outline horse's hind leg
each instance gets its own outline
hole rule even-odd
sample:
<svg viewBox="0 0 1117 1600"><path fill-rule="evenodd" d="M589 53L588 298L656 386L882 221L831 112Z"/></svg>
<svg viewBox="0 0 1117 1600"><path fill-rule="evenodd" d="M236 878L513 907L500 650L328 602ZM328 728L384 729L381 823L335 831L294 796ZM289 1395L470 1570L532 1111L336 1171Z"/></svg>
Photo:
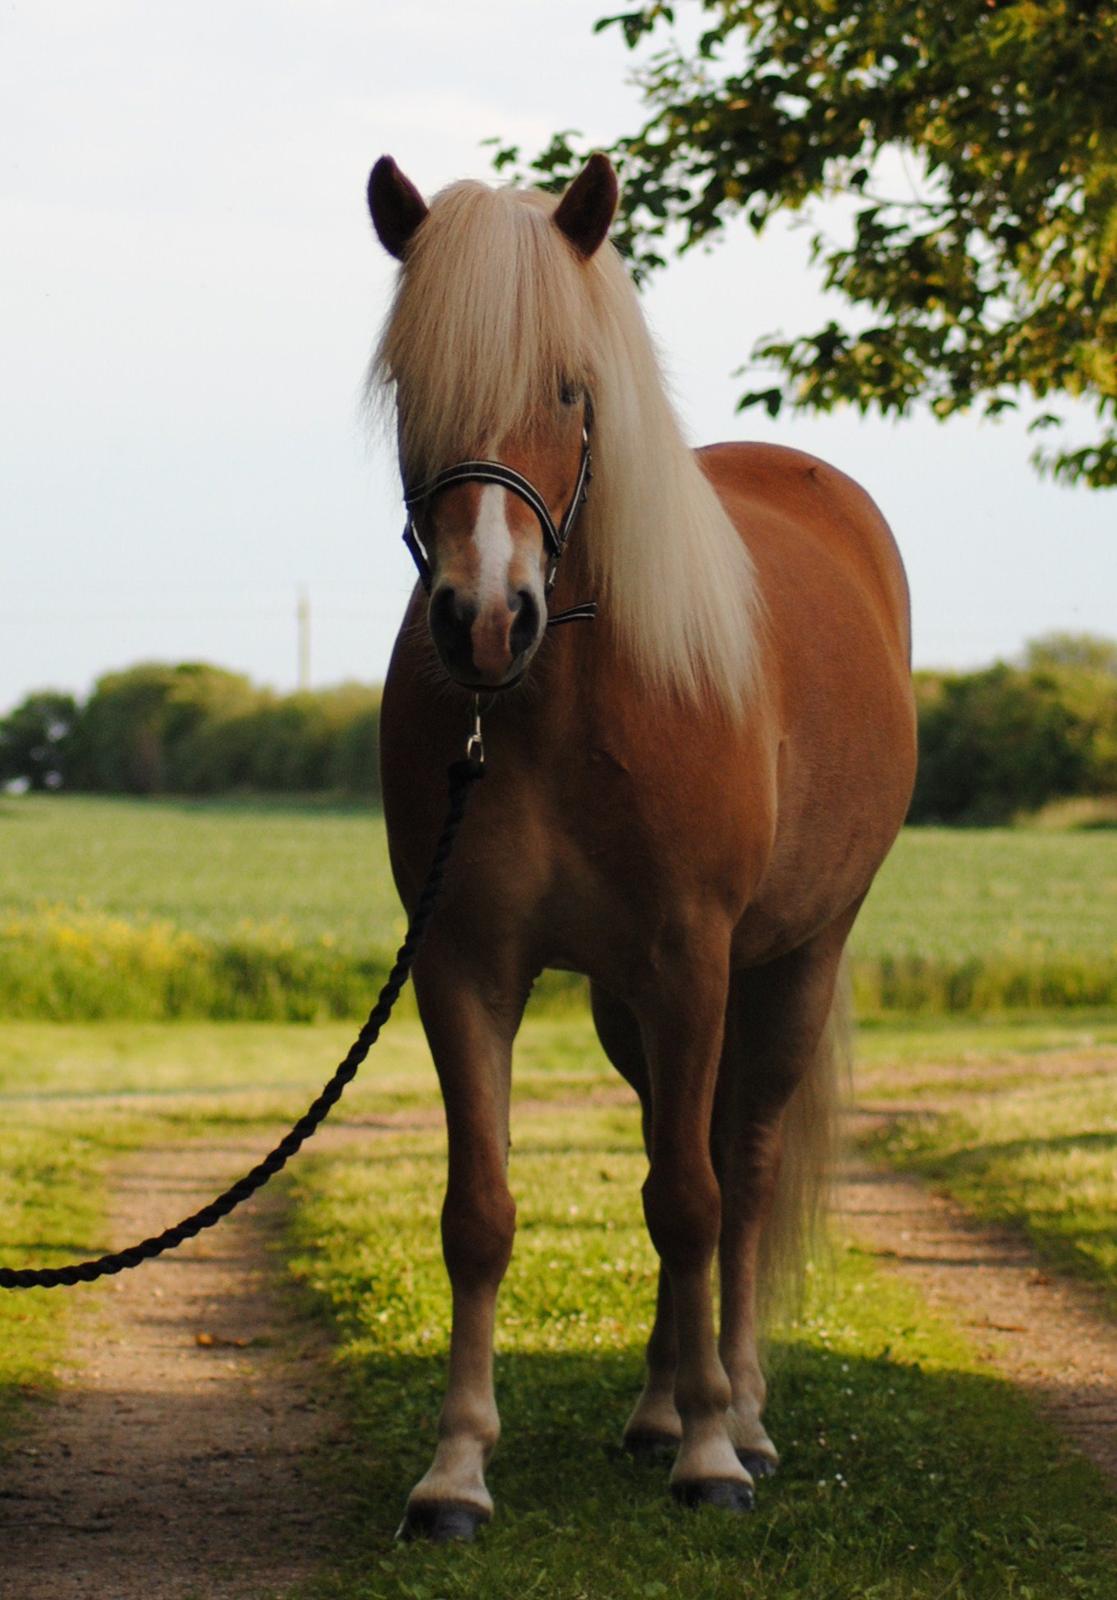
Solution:
<svg viewBox="0 0 1117 1600"><path fill-rule="evenodd" d="M722 1192L722 1223L719 1247L721 1286L720 1354L732 1387L728 1428L741 1460L755 1478L774 1470L779 1457L761 1419L767 1390L758 1355L758 1296L772 1285L763 1281L770 1272L793 1272L806 1210L823 1176L821 1166L827 1153L833 1102L828 1027L848 920L811 944L764 967L733 975L713 1126L713 1152Z"/></svg>
<svg viewBox="0 0 1117 1600"><path fill-rule="evenodd" d="M646 1384L624 1428L624 1446L638 1456L674 1456L681 1438L682 1426L674 1397L677 1351L673 1306L668 1276L660 1267L655 1318L646 1349ZM651 1104L650 1082L638 1022L630 1008L597 985L591 984L591 1004L598 1037L611 1063L640 1097L645 1148L649 1147Z"/></svg>
<svg viewBox="0 0 1117 1600"><path fill-rule="evenodd" d="M710 1151L712 1106L723 1040L728 988L728 940L707 916L663 934L668 947L654 966L648 988L636 1005L650 1083L649 1173L643 1188L645 1217L670 1285L677 1342L675 1400L683 1431L671 1478L673 1494L687 1505L710 1504L740 1510L752 1504L752 1480L738 1458L726 1424L732 1391L714 1339L711 1271L720 1231L720 1193Z"/></svg>

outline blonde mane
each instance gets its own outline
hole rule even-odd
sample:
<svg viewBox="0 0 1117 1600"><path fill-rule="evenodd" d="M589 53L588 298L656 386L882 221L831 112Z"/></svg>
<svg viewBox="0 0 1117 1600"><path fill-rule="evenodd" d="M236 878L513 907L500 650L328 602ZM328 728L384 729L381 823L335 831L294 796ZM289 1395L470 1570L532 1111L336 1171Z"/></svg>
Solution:
<svg viewBox="0 0 1117 1600"><path fill-rule="evenodd" d="M412 243L369 375L369 396L395 394L401 464L406 479L417 482L558 408L562 382L584 384L593 398L594 478L576 533L590 566L600 616L652 687L697 698L711 691L732 715L741 712L754 680L760 606L751 557L684 439L667 394L650 336L622 260L608 242L588 262L580 260L550 220L555 197L464 182L437 194Z"/></svg>

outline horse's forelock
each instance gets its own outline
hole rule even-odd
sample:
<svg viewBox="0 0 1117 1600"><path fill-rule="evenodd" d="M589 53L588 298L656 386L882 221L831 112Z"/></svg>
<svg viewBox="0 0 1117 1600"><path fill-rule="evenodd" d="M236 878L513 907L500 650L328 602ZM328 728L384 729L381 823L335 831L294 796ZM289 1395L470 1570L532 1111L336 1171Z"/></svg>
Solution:
<svg viewBox="0 0 1117 1600"><path fill-rule="evenodd" d="M587 303L572 250L549 221L550 198L463 181L437 194L409 254L372 368L373 384L393 386L397 403L401 454L408 476L426 476L523 427L525 421L557 409L563 381L586 382L591 339Z"/></svg>

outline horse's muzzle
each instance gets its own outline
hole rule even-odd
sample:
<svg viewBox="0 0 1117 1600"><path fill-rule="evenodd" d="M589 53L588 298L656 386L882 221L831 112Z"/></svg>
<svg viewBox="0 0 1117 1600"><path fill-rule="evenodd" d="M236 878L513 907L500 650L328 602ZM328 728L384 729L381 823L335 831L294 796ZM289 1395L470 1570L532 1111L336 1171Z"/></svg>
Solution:
<svg viewBox="0 0 1117 1600"><path fill-rule="evenodd" d="M449 675L464 688L491 691L512 686L523 674L543 634L541 607L529 589L515 590L506 603L488 604L483 609L447 584L434 590L428 612L429 629L441 660Z"/></svg>

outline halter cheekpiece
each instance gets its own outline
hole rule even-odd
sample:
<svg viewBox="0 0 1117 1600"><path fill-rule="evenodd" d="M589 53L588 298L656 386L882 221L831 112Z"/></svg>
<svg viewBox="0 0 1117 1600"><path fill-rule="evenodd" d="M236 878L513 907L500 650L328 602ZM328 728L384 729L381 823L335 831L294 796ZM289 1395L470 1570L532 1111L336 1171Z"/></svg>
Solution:
<svg viewBox="0 0 1117 1600"><path fill-rule="evenodd" d="M539 521L548 558L544 592L549 596L554 586L557 567L581 508L586 499L592 474L588 426L583 426L581 454L578 473L571 499L560 523L556 524L542 495L526 477L503 463L479 459L463 461L443 470L426 482L414 488L405 487L404 502L409 514L402 538L416 565L422 584L428 595L431 591L432 573L430 562L415 529L413 510L453 485L469 482L496 484L514 493L530 507ZM586 606L574 608L580 619L593 614ZM563 613L550 621L577 620L573 614Z"/></svg>

